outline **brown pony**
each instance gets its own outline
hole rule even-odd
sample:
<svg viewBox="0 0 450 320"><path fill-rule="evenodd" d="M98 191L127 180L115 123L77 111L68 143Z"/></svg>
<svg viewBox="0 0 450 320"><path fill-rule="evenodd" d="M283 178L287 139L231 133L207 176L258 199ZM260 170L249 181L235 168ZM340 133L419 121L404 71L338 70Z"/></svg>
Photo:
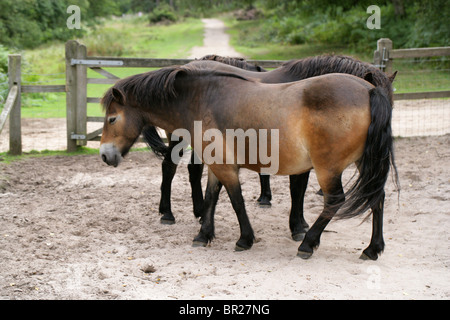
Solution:
<svg viewBox="0 0 450 320"><path fill-rule="evenodd" d="M144 127L150 125L159 127L171 132L182 128L193 136L189 142L200 157L205 156L213 143L224 147L215 149L214 161L206 162L220 185L225 186L239 221L241 235L236 244L237 249L250 249L255 238L245 209L238 173L241 166L258 172L270 167L262 156L261 149L271 150L271 156L276 156L276 175L298 175L314 169L319 183L324 193L324 210L308 232L299 248L299 257L308 258L319 244L321 234L330 220L338 212L339 217L350 217L364 213L371 208L375 216L381 217L384 203L384 187L390 168L394 164L391 125L392 108L388 97L382 88L376 87L361 78L344 74L330 74L285 84L265 84L238 74L202 68L192 65L165 68L151 72L137 75L121 80L108 90L102 100L106 113L100 150L101 158L109 165L117 166L136 140ZM226 137L229 130L254 130L257 134L257 149L259 157L249 162L249 151L256 147L245 139L245 161L240 163L239 152ZM342 172L352 163L356 163L360 174L354 185L344 194L341 181ZM364 253L369 251L376 256L383 250L384 242L378 242L382 231L374 228L371 243ZM214 207L216 199L205 197L205 207ZM263 131L271 129L271 134L264 139ZM198 124L200 124L200 138L198 134ZM216 159L228 159L224 163ZM210 131L215 133L213 141Z"/></svg>
<svg viewBox="0 0 450 320"><path fill-rule="evenodd" d="M232 72L244 76L258 79L264 83L282 83L295 81L330 73L347 73L366 79L374 85L386 89L391 105L393 101L392 83L396 74L388 76L377 68L369 64L347 56L331 55L324 55L289 61L285 63L280 67L274 70L266 72L263 68L247 63L243 59L222 57L215 55L209 55L189 64L204 68L208 68L219 71ZM188 166L194 207L194 213L197 217L201 216L202 227L194 242L194 246L203 246L209 243L214 237L214 207L209 207L202 211L204 205L201 187L201 174L203 170L203 165L197 164L191 158L191 162ZM166 221L173 222L174 218L170 209L170 181L175 173L176 167L171 160L170 151L179 142L171 142L167 148L153 128L144 129L144 135L152 149L170 155L165 157L163 163L163 178L160 208L162 222ZM292 238L297 241L302 240L309 227L304 217L303 210L303 203L310 172L306 172L301 175L290 175L291 208L289 222ZM261 192L258 202L264 206L268 206L272 197L270 187L270 176L260 174ZM205 197L215 199L221 189L213 187L217 182L213 174L208 173L208 184ZM382 217L377 217L374 212L373 223L373 229L382 230ZM381 232L374 232L381 235L373 242L383 243ZM375 259L376 255L369 251L365 253ZM200 60L212 60L220 63ZM216 193L211 195L212 191ZM243 70L239 70L235 66Z"/></svg>

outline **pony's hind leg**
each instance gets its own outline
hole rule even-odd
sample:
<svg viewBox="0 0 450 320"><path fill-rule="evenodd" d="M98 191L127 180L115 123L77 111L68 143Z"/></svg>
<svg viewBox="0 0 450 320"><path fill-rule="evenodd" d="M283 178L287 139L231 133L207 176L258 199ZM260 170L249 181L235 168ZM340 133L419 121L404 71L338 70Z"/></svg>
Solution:
<svg viewBox="0 0 450 320"><path fill-rule="evenodd" d="M361 259L366 260L370 259L373 260L377 260L378 256L384 249L385 244L383 237L383 219L384 203L385 195L384 193L382 199L379 204L372 207L372 217L373 221L372 226L372 237L369 245L363 252L360 257Z"/></svg>
<svg viewBox="0 0 450 320"><path fill-rule="evenodd" d="M308 182L310 171L299 175L292 175L288 178L290 178L291 209L289 220L289 224L291 232L292 238L296 241L300 241L304 239L305 235L309 228L309 226L304 218L303 203L304 205L304 197L306 190Z"/></svg>
<svg viewBox="0 0 450 320"><path fill-rule="evenodd" d="M172 160L170 156L166 156L162 163L162 172L161 195L159 209L159 213L162 215L160 221L163 224L174 224L175 220L171 208L171 189L172 181L176 172L177 166ZM174 147L170 146L172 148Z"/></svg>
<svg viewBox="0 0 450 320"><path fill-rule="evenodd" d="M304 259L310 258L314 251L320 245L320 237L323 231L329 222L338 210L344 201L344 194L341 179L341 175L336 176L332 176L328 178L319 176L319 172L315 172L317 173L318 180L324 192L324 208L321 214L313 225L306 234L304 239L298 250L298 256Z"/></svg>
<svg viewBox="0 0 450 320"><path fill-rule="evenodd" d="M219 196L220 191L222 187L222 183L218 180L211 170L208 170L208 179L201 221L201 228L198 234L193 241L193 247L205 246L214 239L214 215L216 206Z"/></svg>
<svg viewBox="0 0 450 320"><path fill-rule="evenodd" d="M201 181L204 166L203 163L197 164L201 161L196 161L196 155L194 151L192 151L190 164L188 164L189 178L190 183L192 192L192 196L194 215L197 218L201 218L203 211L204 202Z"/></svg>
<svg viewBox="0 0 450 320"><path fill-rule="evenodd" d="M270 175L267 175L259 174L261 188L261 192L260 196L257 200L257 203L258 201L260 207L265 208L271 207L272 193L271 194L270 181Z"/></svg>

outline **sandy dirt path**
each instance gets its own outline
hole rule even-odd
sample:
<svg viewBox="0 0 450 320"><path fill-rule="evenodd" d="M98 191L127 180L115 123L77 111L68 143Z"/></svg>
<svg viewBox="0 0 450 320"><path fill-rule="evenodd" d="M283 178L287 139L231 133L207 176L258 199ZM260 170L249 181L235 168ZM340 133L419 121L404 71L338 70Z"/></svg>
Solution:
<svg viewBox="0 0 450 320"><path fill-rule="evenodd" d="M199 58L209 54L214 54L223 56L236 57L243 57L243 55L234 50L234 48L229 45L230 36L225 32L225 25L222 20L216 19L201 19L204 24L204 39L203 46L193 48L188 58L192 59Z"/></svg>

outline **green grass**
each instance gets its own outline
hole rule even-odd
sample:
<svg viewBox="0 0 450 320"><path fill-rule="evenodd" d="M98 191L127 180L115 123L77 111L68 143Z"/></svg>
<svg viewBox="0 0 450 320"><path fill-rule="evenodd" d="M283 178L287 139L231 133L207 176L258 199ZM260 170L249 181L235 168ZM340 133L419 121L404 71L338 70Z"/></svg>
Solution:
<svg viewBox="0 0 450 320"><path fill-rule="evenodd" d="M269 43L265 40L261 39L261 30L264 26L260 20L244 21L238 21L228 15L224 15L224 20L228 28L228 32L231 37L231 45L239 52L251 59L262 60L282 60L299 59L310 56L333 53L338 54L349 55L367 62L373 62L373 57L372 52L362 51L358 51L344 47L339 47L322 44L306 44L294 45L274 43ZM398 71L394 84L395 92L398 93L432 91L449 90L450 86L450 74L448 70L450 66L449 59L445 58L405 59L400 59L394 60L393 71ZM377 49L375 42L373 50Z"/></svg>
<svg viewBox="0 0 450 320"><path fill-rule="evenodd" d="M108 19L94 30L89 30L84 38L78 40L87 46L88 55L166 58L185 58L192 47L202 45L203 25L199 19L187 19L171 25L149 25L147 16L139 18ZM270 43L260 37L263 24L261 20L245 21L238 21L229 15L221 16L228 28L227 32L231 35L231 45L250 59L286 60L328 53L351 55L364 61L371 62L373 57L371 52L356 51L352 49L321 44L308 44L294 45ZM24 84L65 84L64 43L54 42L36 49L23 52L22 80ZM430 70L430 64L411 61L394 60L393 70L399 71L394 84L397 93L410 92L448 90L450 86L450 77L448 61L441 62L442 67ZM66 98L64 93L34 93L22 95L22 117L27 118L63 118L66 114ZM133 74L149 71L145 68L108 68L107 70L122 78ZM88 85L88 97L101 97L110 85L92 85ZM103 114L99 104L90 104L88 106L88 116L102 116ZM88 77L102 77L88 69Z"/></svg>
<svg viewBox="0 0 450 320"><path fill-rule="evenodd" d="M420 65L418 61L410 59L406 61L397 60L397 64L394 59L393 70L398 72L394 82L395 93L423 92L434 91L442 91L450 89L450 73L447 71L438 69L448 69L448 67L442 66L435 69L436 70L430 69L430 62Z"/></svg>
<svg viewBox="0 0 450 320"><path fill-rule="evenodd" d="M324 44L319 44L315 43L294 45L275 43L270 43L260 37L263 26L261 20L239 21L228 16L224 16L224 20L227 26L227 31L231 37L231 45L239 52L252 59L267 60L283 60L298 59L314 55L329 53L352 55L362 60L368 60L367 53L351 51L345 46L340 47Z"/></svg>
<svg viewBox="0 0 450 320"><path fill-rule="evenodd" d="M203 41L203 23L198 19L186 19L180 22L168 25L149 25L147 17L138 18L113 19L104 21L96 30L90 30L86 36L78 41L86 45L89 56L119 56L157 58L185 58L193 46L201 46ZM22 52L24 61L22 78L23 84L49 84L56 85L65 84L65 61L64 44L55 42L36 49ZM22 117L27 118L62 118L66 116L66 97L64 93L29 93L22 95ZM150 71L146 68L108 68L107 70L122 78L130 75ZM101 97L111 85L98 85L90 84L88 88L88 97ZM98 104L88 104L88 116L102 116L103 112ZM101 78L103 77L88 68L88 77Z"/></svg>
<svg viewBox="0 0 450 320"><path fill-rule="evenodd" d="M23 152L22 155L17 156L9 154L8 152L4 152L0 153L0 163L9 164L12 162L17 161L23 160L31 158L35 158L51 156L73 156L98 155L100 150L96 148L80 147L76 150L78 151L70 152L60 150L56 151L48 150L44 150L40 151L32 150L28 152ZM145 147L146 148L131 148L130 152L151 152L150 149Z"/></svg>
<svg viewBox="0 0 450 320"><path fill-rule="evenodd" d="M11 155L7 152L0 153L0 163L10 164L11 162L16 161L22 160L30 158L35 158L47 156L68 156L85 155L89 155L98 154L100 150L91 148L84 147L80 147L77 151L73 152L61 151L55 151L47 150L37 151L33 150L29 152L25 152L21 155L17 156Z"/></svg>

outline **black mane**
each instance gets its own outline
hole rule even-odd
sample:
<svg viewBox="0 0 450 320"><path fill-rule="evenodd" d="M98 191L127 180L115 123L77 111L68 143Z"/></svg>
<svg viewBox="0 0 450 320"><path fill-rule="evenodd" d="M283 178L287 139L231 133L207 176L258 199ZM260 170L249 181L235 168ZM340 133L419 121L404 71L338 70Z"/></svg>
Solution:
<svg viewBox="0 0 450 320"><path fill-rule="evenodd" d="M177 76L188 75L199 77L209 77L220 76L236 78L247 81L251 80L236 74L212 70L190 65L184 65L182 66L174 66L162 68L158 70L131 76L120 80L113 85L104 95L101 101L104 111L115 99L113 93L114 89L120 91L127 101L127 105L145 108L148 106L156 104L161 105L168 103L172 99L176 97L177 93L175 89L175 81Z"/></svg>
<svg viewBox="0 0 450 320"><path fill-rule="evenodd" d="M259 72L263 72L268 71L255 64L249 63L243 58L237 57L225 57L212 54L211 55L207 55L197 60L210 60L219 62L246 70Z"/></svg>
<svg viewBox="0 0 450 320"><path fill-rule="evenodd" d="M377 87L383 87L388 93L392 105L392 84L387 75L382 71L370 64L348 56L332 55L322 55L296 60L291 60L284 63L281 68L286 68L287 71L299 79L304 79L330 73L345 73L354 75L367 80Z"/></svg>
<svg viewBox="0 0 450 320"><path fill-rule="evenodd" d="M125 99L124 104L134 107L144 109L154 105L164 105L177 96L175 88L175 81L177 76L183 74L187 75L211 77L218 76L231 77L246 81L252 81L235 74L212 70L204 69L190 65L176 66L162 68L158 70L131 76L120 80L113 86L106 91L101 101L104 112L108 108L113 101L119 102L114 96L114 92L120 92L122 97ZM155 127L151 126L146 126L142 133L146 142L153 152L160 158L164 158L170 155L170 150L159 135Z"/></svg>

